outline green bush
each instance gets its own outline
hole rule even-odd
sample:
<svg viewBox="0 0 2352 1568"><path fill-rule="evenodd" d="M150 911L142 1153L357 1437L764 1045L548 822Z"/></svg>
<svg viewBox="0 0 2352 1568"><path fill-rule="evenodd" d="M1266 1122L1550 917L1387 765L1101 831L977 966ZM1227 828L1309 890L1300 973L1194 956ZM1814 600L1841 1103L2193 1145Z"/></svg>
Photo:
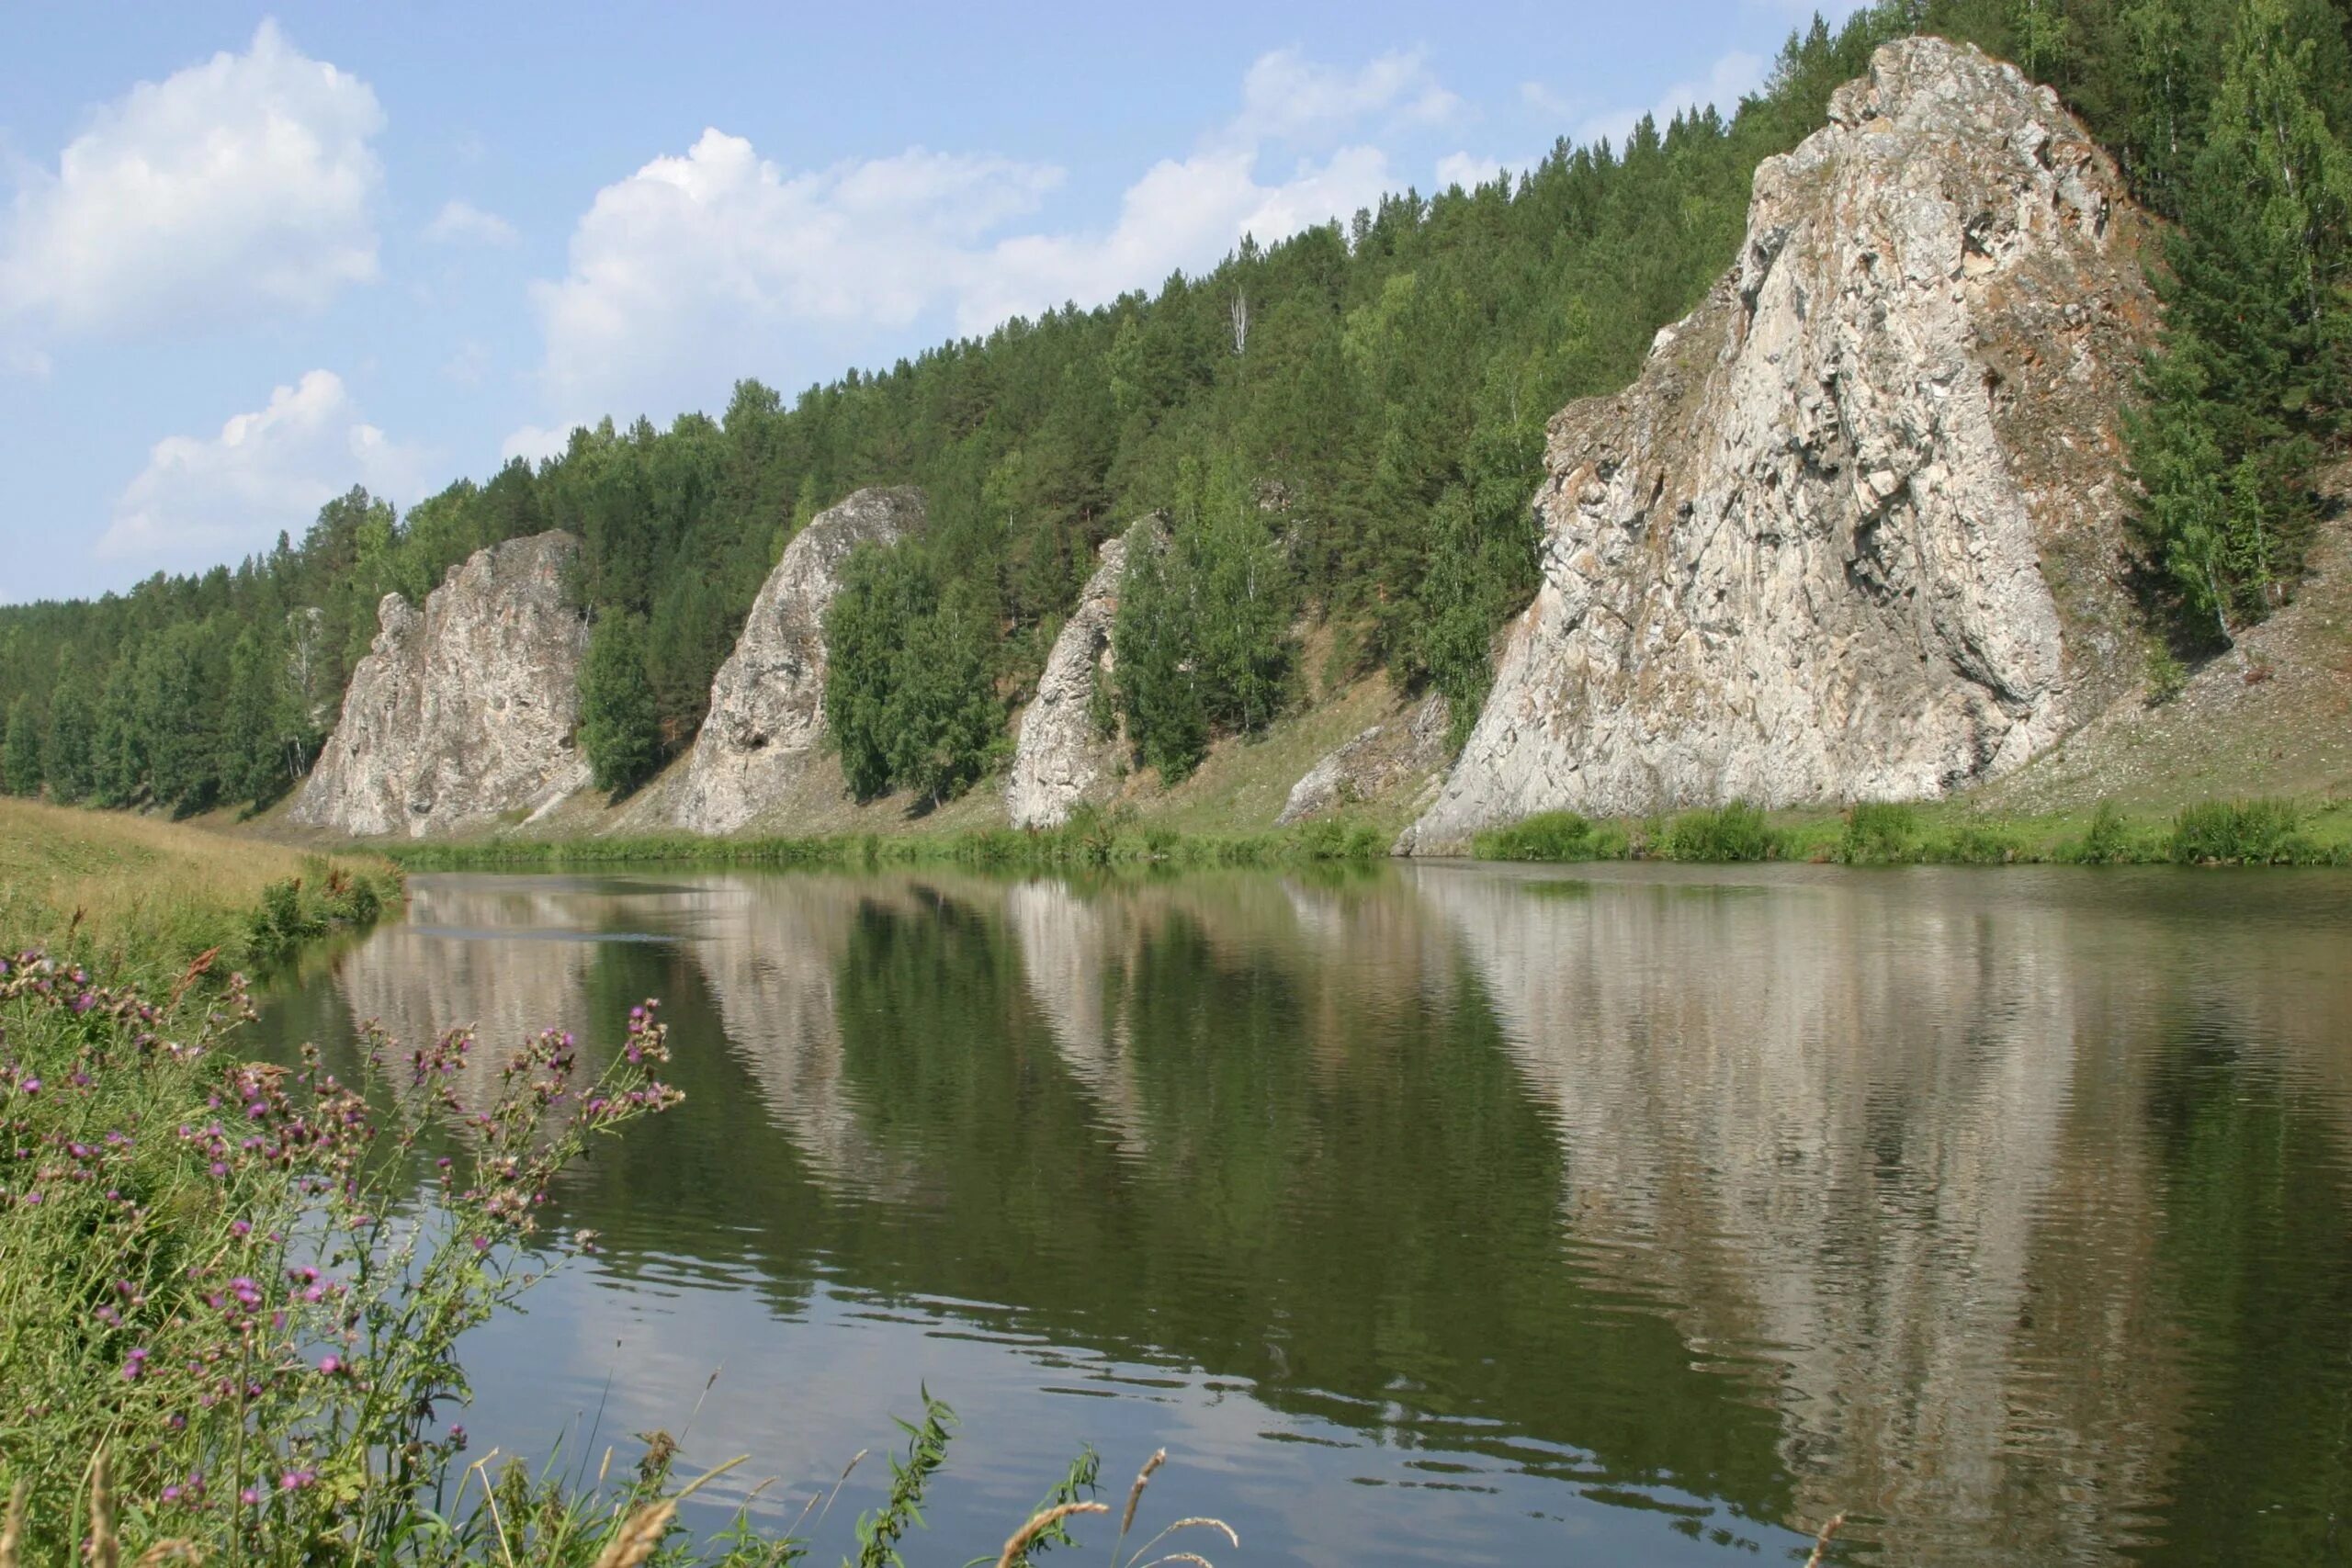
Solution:
<svg viewBox="0 0 2352 1568"><path fill-rule="evenodd" d="M1969 822L1960 825L1934 847L1930 857L1939 863L1973 865L2005 864L2022 857L2026 847L2010 829L1980 822Z"/></svg>
<svg viewBox="0 0 2352 1568"><path fill-rule="evenodd" d="M1838 849L1838 859L1849 864L1885 864L1919 858L1919 828L1917 811L1907 805L1890 803L1857 803L1849 812Z"/></svg>
<svg viewBox="0 0 2352 1568"><path fill-rule="evenodd" d="M2140 858L2130 824L2111 802L2100 803L2083 838L2062 846L2054 858L2076 864L2115 864Z"/></svg>
<svg viewBox="0 0 2352 1568"><path fill-rule="evenodd" d="M1715 863L1761 862L1780 857L1782 836L1769 826L1761 810L1745 802L1733 802L1721 807L1686 812L1675 818L1657 839L1657 851L1664 859L1679 862Z"/></svg>
<svg viewBox="0 0 2352 1568"><path fill-rule="evenodd" d="M1588 818L1573 811L1538 813L1509 827L1476 835L1473 850L1477 858L1488 860L1538 862L1570 862L1595 859L1595 827Z"/></svg>
<svg viewBox="0 0 2352 1568"><path fill-rule="evenodd" d="M2188 671L2165 643L2158 639L2150 644L2143 661L2143 671L2152 706L2168 702L2184 689L2188 680Z"/></svg>
<svg viewBox="0 0 2352 1568"><path fill-rule="evenodd" d="M2169 859L2182 864L2224 862L2254 864L2305 862L2320 858L2312 844L2302 836L2303 814L2290 802L2256 798L2252 800L2200 803L2185 808L2177 815L2168 845Z"/></svg>

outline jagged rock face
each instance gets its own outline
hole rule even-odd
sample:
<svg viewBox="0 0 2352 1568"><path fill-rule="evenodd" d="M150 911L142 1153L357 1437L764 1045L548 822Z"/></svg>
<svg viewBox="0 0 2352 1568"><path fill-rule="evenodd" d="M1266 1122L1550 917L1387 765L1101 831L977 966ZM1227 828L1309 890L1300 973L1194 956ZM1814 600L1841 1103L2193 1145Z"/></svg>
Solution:
<svg viewBox="0 0 2352 1568"><path fill-rule="evenodd" d="M1743 798L1762 804L1930 797L2015 767L2090 716L2126 682L2130 610L2119 581L2124 491L2116 421L2120 395L2154 317L2135 252L2140 227L2113 165L2049 93L1969 47L1913 38L1880 49L1868 75L1834 95L1828 127L1758 169L1742 260L1690 317L1661 333L1641 377L1622 395L1574 403L1553 421L1538 513L1544 533L1544 582L1507 640L1489 702L1441 797L1399 846L1423 853L1458 851L1476 829L1555 807L1619 816Z"/></svg>
<svg viewBox="0 0 2352 1568"><path fill-rule="evenodd" d="M816 517L793 539L757 597L734 650L714 679L710 706L670 807L674 825L695 832L724 833L741 828L789 794L806 768L818 757L824 733L823 700L827 664L823 621L850 556L862 545L888 546L922 530L926 517L924 498L918 489L863 489Z"/></svg>
<svg viewBox="0 0 2352 1568"><path fill-rule="evenodd" d="M1062 825L1080 803L1104 799L1116 789L1120 761L1118 740L1099 734L1091 710L1097 680L1113 669L1112 638L1130 539L1148 525L1140 524L1100 547L1098 567L1086 584L1080 604L1057 637L1035 696L1022 716L1005 798L1011 821L1014 828L1051 828Z"/></svg>
<svg viewBox="0 0 2352 1568"><path fill-rule="evenodd" d="M538 809L586 785L590 769L575 746L578 675L589 636L584 618L567 604L562 579L579 547L568 533L551 532L481 550L449 573L419 612L395 592L379 604L379 633L349 680L338 725L288 812L292 821L356 836L421 836L492 823L508 813Z"/></svg>
<svg viewBox="0 0 2352 1568"><path fill-rule="evenodd" d="M1354 803L1375 800L1400 787L1424 788L1442 772L1447 760L1446 740L1450 724L1450 708L1442 693L1431 692L1409 712L1370 727L1320 759L1293 787L1276 821L1278 827L1300 822Z"/></svg>

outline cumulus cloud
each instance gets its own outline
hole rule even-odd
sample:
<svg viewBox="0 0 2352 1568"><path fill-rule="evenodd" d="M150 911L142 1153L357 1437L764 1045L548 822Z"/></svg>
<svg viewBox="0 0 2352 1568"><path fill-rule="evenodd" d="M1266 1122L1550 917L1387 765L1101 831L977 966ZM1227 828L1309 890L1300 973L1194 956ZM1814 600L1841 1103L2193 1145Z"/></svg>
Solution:
<svg viewBox="0 0 2352 1568"><path fill-rule="evenodd" d="M715 400L735 377L790 363L819 373L863 349L868 332L937 319L962 333L981 333L1012 315L1106 300L1125 289L1155 285L1172 270L1211 265L1246 233L1268 243L1372 203L1396 183L1383 152L1345 139L1370 120L1426 125L1453 116L1458 106L1415 54L1385 54L1357 71L1326 67L1285 50L1260 58L1245 75L1238 112L1205 135L1192 155L1158 162L1127 188L1107 227L1018 230L1063 180L1051 165L921 149L799 173L763 158L747 140L709 129L682 155L661 157L599 192L572 233L567 275L533 289L546 341L541 390L556 408L659 412ZM509 455L543 456L567 424L518 429L506 444Z"/></svg>
<svg viewBox="0 0 2352 1568"><path fill-rule="evenodd" d="M166 570L204 566L267 547L281 528L300 535L323 502L356 483L403 503L422 491L425 464L421 451L394 442L364 418L339 376L316 368L292 385L275 388L265 408L230 417L215 437L173 435L154 444L145 467L120 495L96 552L101 558Z"/></svg>
<svg viewBox="0 0 2352 1568"><path fill-rule="evenodd" d="M1463 107L1460 99L1436 81L1419 51L1385 53L1354 72L1308 60L1294 48L1261 55L1244 75L1242 109L1229 133L1246 143L1264 140L1306 140L1351 130L1368 117L1388 117L1420 125L1441 124L1454 118Z"/></svg>
<svg viewBox="0 0 2352 1568"><path fill-rule="evenodd" d="M97 113L89 128L17 190L0 245L0 315L16 315L66 332L111 332L243 318L276 309L317 310L344 287L377 277L377 239L370 212L381 175L370 144L385 119L369 85L295 49L271 23L264 22L244 54L223 52L158 83L143 83Z"/></svg>
<svg viewBox="0 0 2352 1568"><path fill-rule="evenodd" d="M1436 165L1437 189L1442 190L1457 185L1466 190L1492 183L1499 174L1515 177L1533 166L1530 161L1516 161L1480 156L1462 151L1441 157Z"/></svg>
<svg viewBox="0 0 2352 1568"><path fill-rule="evenodd" d="M433 243L452 245L513 246L518 240L517 231L507 220L460 199L448 200L424 231L424 237Z"/></svg>

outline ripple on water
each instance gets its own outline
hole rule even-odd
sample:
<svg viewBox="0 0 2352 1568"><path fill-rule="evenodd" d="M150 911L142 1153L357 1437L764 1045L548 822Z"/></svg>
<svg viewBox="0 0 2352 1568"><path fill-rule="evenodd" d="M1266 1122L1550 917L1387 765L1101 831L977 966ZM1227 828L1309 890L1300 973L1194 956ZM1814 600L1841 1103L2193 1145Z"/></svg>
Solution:
<svg viewBox="0 0 2352 1568"><path fill-rule="evenodd" d="M689 1464L754 1454L711 1495L722 1512L776 1473L754 1511L784 1522L930 1386L963 1415L961 1446L929 1514L957 1542L999 1540L1085 1441L1116 1475L1157 1446L1172 1450L1155 1502L1234 1519L1256 1561L1694 1562L1792 1552L1839 1510L1850 1550L1896 1562L2322 1562L2351 1487L2352 888L2330 874L1605 866L1570 876L1517 868L1408 867L1329 880L1252 873L1083 885L941 874L418 878L413 926L390 926L281 988L265 1031L346 1049L356 1019L379 1016L407 1035L478 1020L485 1042L557 1024L602 1052L629 1001L662 995L688 1101L567 1179L557 1221L604 1241L470 1345L477 1439L531 1451L683 1430ZM871 1465L843 1490L841 1519L878 1495Z"/></svg>

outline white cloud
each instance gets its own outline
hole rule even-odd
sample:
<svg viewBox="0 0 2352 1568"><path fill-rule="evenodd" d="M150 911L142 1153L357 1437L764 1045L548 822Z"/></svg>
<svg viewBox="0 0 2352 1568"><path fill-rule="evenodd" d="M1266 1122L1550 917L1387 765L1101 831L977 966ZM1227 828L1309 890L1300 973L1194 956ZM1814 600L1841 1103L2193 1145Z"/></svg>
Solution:
<svg viewBox="0 0 2352 1568"><path fill-rule="evenodd" d="M1452 119L1462 108L1460 98L1439 85L1419 51L1385 53L1353 73L1307 60L1293 48L1267 53L1253 63L1243 79L1243 109L1229 130L1235 138L1251 145L1261 140L1302 140L1345 131L1372 115L1392 116L1413 124L1434 125Z"/></svg>
<svg viewBox="0 0 2352 1568"><path fill-rule="evenodd" d="M807 173L782 169L741 138L710 129L683 155L660 158L600 192L574 230L566 276L533 287L546 340L541 390L554 408L662 412L718 399L733 378L794 365L819 373L864 350L871 329L901 329L934 316L967 333L1071 300L1086 306L1218 259L1247 232L1265 243L1375 201L1394 183L1385 154L1368 145L1323 145L1371 117L1427 125L1458 107L1416 55L1386 54L1354 73L1320 66L1287 51L1261 57L1244 77L1241 109L1188 156L1159 161L1127 189L1109 227L1005 231L1038 209L1063 180L1054 166L920 149ZM537 457L561 444L562 424L525 426L507 441L508 453ZM1319 146L1282 172L1267 171L1269 143Z"/></svg>
<svg viewBox="0 0 2352 1568"><path fill-rule="evenodd" d="M1538 114L1554 122L1564 123L1576 118L1579 109L1575 101L1539 81L1527 81L1521 84L1520 92L1522 101Z"/></svg>
<svg viewBox="0 0 2352 1568"><path fill-rule="evenodd" d="M519 457L535 466L544 459L559 455L566 449L572 431L584 425L593 425L595 422L584 419L557 420L546 426L526 424L511 433L502 443L500 456L502 463Z"/></svg>
<svg viewBox="0 0 2352 1568"><path fill-rule="evenodd" d="M1668 87L1648 109L1620 107L1587 116L1577 127L1572 140L1589 144L1605 139L1621 151L1643 113L1651 114L1661 132L1676 113L1713 103L1727 117L1735 111L1741 97L1762 87L1770 63L1758 55L1736 51L1716 59L1703 79L1680 81Z"/></svg>
<svg viewBox="0 0 2352 1568"><path fill-rule="evenodd" d="M1529 163L1480 156L1464 152L1457 152L1440 158L1436 165L1436 189L1442 191L1457 184L1466 191L1491 183L1501 173L1515 177L1532 166Z"/></svg>
<svg viewBox="0 0 2352 1568"><path fill-rule="evenodd" d="M40 350L23 346L0 346L0 367L8 374L36 380L46 380L51 374L53 367L50 355Z"/></svg>
<svg viewBox="0 0 2352 1568"><path fill-rule="evenodd" d="M458 385L478 385L487 377L492 363L491 352L485 344L477 340L469 339L441 366L441 375Z"/></svg>
<svg viewBox="0 0 2352 1568"><path fill-rule="evenodd" d="M473 244L504 247L515 244L519 237L513 225L502 218L460 199L450 199L424 230L424 237L433 243L456 245Z"/></svg>
<svg viewBox="0 0 2352 1568"><path fill-rule="evenodd" d="M354 76L303 55L265 21L245 54L223 52L158 83L140 83L62 151L56 171L40 170L17 190L0 246L0 313L26 316L67 332L107 332L242 318L277 309L317 310L344 287L377 277L377 241L370 211L381 174L369 142L385 123L372 89Z"/></svg>
<svg viewBox="0 0 2352 1568"><path fill-rule="evenodd" d="M229 418L216 437L169 436L154 445L146 466L123 491L95 552L101 558L163 569L195 568L267 547L281 528L300 535L323 502L356 483L402 503L415 499L424 484L424 454L393 441L366 422L339 376L321 368L305 374L296 385L275 388L265 408Z"/></svg>

